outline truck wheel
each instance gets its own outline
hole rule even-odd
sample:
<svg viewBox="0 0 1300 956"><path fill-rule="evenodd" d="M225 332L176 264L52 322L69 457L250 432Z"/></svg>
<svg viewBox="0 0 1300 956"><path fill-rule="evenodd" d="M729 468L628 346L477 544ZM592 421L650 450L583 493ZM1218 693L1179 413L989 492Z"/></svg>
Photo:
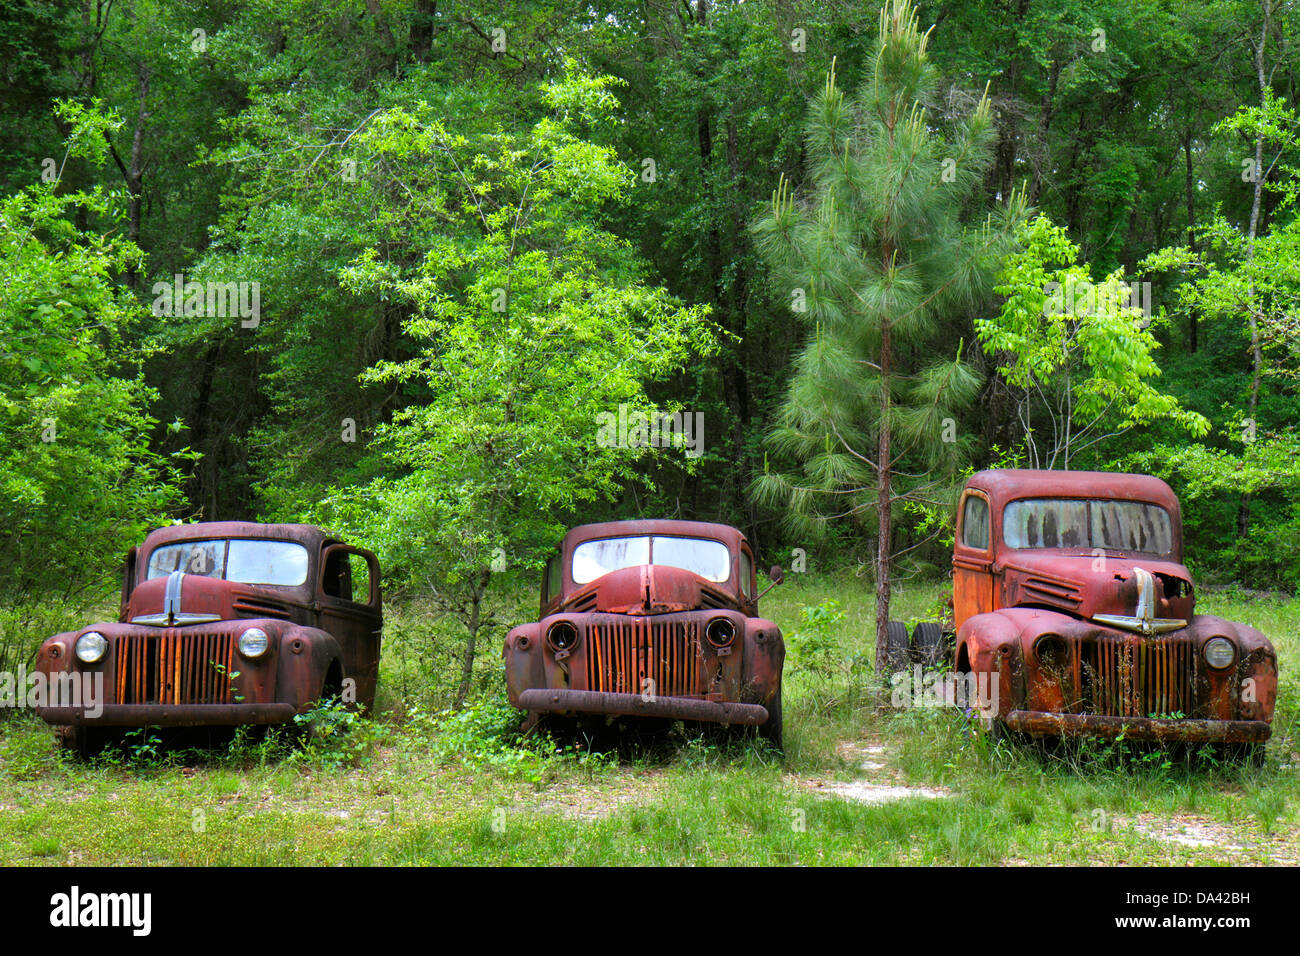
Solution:
<svg viewBox="0 0 1300 956"><path fill-rule="evenodd" d="M948 655L947 641L940 624L933 622L922 622L917 624L912 635L912 646L917 661L924 667L934 667L946 660Z"/></svg>
<svg viewBox="0 0 1300 956"><path fill-rule="evenodd" d="M911 654L908 632L905 624L897 621L891 621L888 625L888 634L886 652L886 658L882 665L878 662L877 670L881 673L892 673L906 667L909 663Z"/></svg>
<svg viewBox="0 0 1300 956"><path fill-rule="evenodd" d="M778 681L778 687L771 703L767 708L769 715L767 722L758 726L759 735L768 741L777 750L783 750L782 686Z"/></svg>
<svg viewBox="0 0 1300 956"><path fill-rule="evenodd" d="M89 759L99 754L107 744L107 735L98 729L81 726L67 726L60 729L58 733L58 741L63 752L84 759Z"/></svg>

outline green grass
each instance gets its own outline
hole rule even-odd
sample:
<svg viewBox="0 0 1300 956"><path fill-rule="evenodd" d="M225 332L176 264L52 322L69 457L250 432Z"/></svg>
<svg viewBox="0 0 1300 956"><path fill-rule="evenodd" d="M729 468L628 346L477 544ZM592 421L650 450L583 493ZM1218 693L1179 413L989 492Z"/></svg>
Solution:
<svg viewBox="0 0 1300 956"><path fill-rule="evenodd" d="M477 707L456 716L439 713L450 680L441 671L456 636L418 608L391 609L382 680L387 688L379 719L342 728L338 738L298 752L250 739L210 751L149 754L148 740L86 764L60 755L46 726L24 714L0 724L0 862L7 864L669 864L1127 864L1300 862L1296 734L1299 601L1218 592L1202 597L1201 611L1251 622L1270 635L1278 649L1284 678L1274 736L1263 768L1182 759L1159 751L1109 752L1093 747L1046 755L973 737L959 715L939 710L891 711L871 689L870 652L874 634L871 581L847 576L793 576L764 600L763 612L786 630L792 650L785 678L787 747L783 758L759 744L710 736L679 736L617 756L589 754L573 742L534 736L521 743L510 733L516 717L500 704L498 638L485 648ZM838 795L837 789L863 784L939 789L948 795L870 805ZM894 610L900 619L921 617L944 595L940 584L902 586ZM529 595L520 590L503 613L528 614Z"/></svg>

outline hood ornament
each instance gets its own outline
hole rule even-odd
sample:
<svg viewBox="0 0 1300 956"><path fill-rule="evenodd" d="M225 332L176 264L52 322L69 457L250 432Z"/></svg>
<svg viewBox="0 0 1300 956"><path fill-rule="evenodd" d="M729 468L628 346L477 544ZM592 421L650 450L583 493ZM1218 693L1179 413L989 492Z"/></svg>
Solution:
<svg viewBox="0 0 1300 956"><path fill-rule="evenodd" d="M1181 619L1155 618L1156 604L1155 577L1149 570L1134 566L1133 570L1138 588L1137 604L1134 616L1101 614L1095 615L1092 619L1098 622L1146 636L1170 632L1186 626L1187 622Z"/></svg>

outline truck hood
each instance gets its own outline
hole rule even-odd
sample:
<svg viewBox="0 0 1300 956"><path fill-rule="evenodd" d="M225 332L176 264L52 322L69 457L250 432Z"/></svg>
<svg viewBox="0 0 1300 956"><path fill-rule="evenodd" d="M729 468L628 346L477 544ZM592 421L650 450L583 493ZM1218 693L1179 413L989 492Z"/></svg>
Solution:
<svg viewBox="0 0 1300 956"><path fill-rule="evenodd" d="M1002 578L1003 606L1036 606L1058 610L1108 626L1143 634L1165 633L1185 626L1194 614L1195 598L1190 574L1183 564L1140 556L1095 556L1092 552L1022 551L1005 563Z"/></svg>
<svg viewBox="0 0 1300 956"><path fill-rule="evenodd" d="M181 626L252 617L290 618L288 606L256 594L246 585L196 574L187 574L178 571L164 577L153 578L140 583L132 591L127 608L125 622L157 626Z"/></svg>
<svg viewBox="0 0 1300 956"><path fill-rule="evenodd" d="M625 568L605 574L569 595L563 602L560 609L567 612L597 612L648 615L707 609L739 610L739 600L719 586L688 570L664 565L645 565Z"/></svg>

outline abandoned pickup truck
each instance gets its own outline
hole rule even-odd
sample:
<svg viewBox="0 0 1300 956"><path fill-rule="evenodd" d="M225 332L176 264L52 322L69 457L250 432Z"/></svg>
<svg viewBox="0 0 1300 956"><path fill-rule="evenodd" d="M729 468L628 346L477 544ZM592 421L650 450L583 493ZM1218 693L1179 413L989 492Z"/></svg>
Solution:
<svg viewBox="0 0 1300 956"><path fill-rule="evenodd" d="M953 563L953 606L956 675L991 690L988 712L995 728L1034 737L1103 736L1145 740L1239 743L1255 750L1270 735L1277 685L1277 658L1272 644L1254 627L1194 612L1195 596L1190 574L1183 564L1179 501L1164 481L1144 475L1059 471L991 470L970 477L959 500Z"/></svg>
<svg viewBox="0 0 1300 956"><path fill-rule="evenodd" d="M529 712L528 724L543 714L625 716L755 726L760 734L779 746L782 732L781 691L784 645L779 627L758 617L755 568L751 546L739 531L726 525L674 520L639 520L579 526L568 533L542 576L540 621L513 628L505 638L504 653L509 703ZM780 568L773 568L773 583L781 581Z"/></svg>
<svg viewBox="0 0 1300 956"><path fill-rule="evenodd" d="M39 649L37 666L50 683L71 677L101 689L98 701L52 702L39 711L48 722L62 727L65 745L90 750L113 728L282 724L309 708L316 700L337 695L350 704L373 707L382 627L378 562L372 553L346 544L309 525L218 522L169 526L154 531L127 554L118 622L96 624L49 638Z"/></svg>

